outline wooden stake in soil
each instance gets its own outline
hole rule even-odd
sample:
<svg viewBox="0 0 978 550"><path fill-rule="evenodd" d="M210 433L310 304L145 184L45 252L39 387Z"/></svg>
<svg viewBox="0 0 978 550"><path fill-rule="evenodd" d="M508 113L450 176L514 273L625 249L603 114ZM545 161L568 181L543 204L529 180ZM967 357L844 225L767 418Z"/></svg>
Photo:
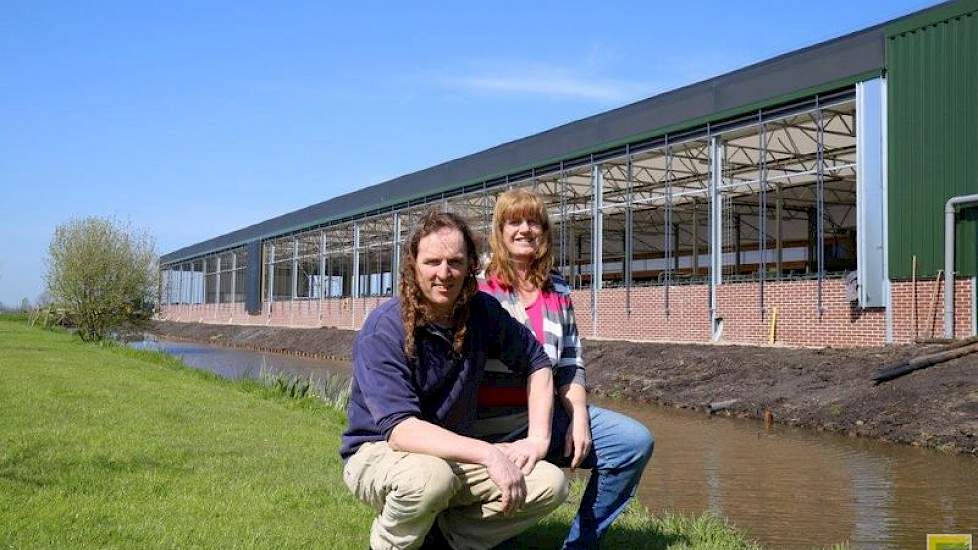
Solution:
<svg viewBox="0 0 978 550"><path fill-rule="evenodd" d="M777 305L773 309L771 320L769 326L769 334L768 343L773 345L776 340L776 329L779 311Z"/></svg>
<svg viewBox="0 0 978 550"><path fill-rule="evenodd" d="M930 326L930 337L933 338L934 336L936 317L936 308L938 297L940 290L940 283L943 272L943 270L938 270L932 299L931 309L931 313L928 319Z"/></svg>

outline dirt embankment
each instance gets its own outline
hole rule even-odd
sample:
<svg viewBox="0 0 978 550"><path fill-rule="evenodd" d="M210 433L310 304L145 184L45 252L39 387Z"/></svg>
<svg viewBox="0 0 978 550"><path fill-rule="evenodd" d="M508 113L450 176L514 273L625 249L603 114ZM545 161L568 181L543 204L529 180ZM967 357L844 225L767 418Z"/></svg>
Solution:
<svg viewBox="0 0 978 550"><path fill-rule="evenodd" d="M684 408L710 410L710 404L721 404L719 414L762 419L768 410L776 422L958 452L978 455L978 354L957 359L875 386L869 378L876 369L895 361L941 350L938 345L848 349L804 349L743 346L641 343L614 341L584 340L590 389L603 395ZM355 332L330 328L304 329L154 322L152 332L164 337L220 344L249 349L348 360Z"/></svg>
<svg viewBox="0 0 978 550"><path fill-rule="evenodd" d="M273 352L342 361L349 361L353 343L356 335L355 331L330 328L304 329L277 327L229 325L159 321L152 321L149 326L149 332L161 337L172 339L214 344L257 351Z"/></svg>

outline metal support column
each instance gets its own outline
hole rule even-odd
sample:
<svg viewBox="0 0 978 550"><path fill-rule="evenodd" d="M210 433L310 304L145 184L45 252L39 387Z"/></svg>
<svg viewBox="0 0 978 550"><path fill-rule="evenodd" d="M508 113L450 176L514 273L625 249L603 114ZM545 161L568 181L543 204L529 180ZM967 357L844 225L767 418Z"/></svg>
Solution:
<svg viewBox="0 0 978 550"><path fill-rule="evenodd" d="M327 275L326 292L326 297L330 299L334 297L332 290L334 285L333 278L332 251L328 248L328 244L324 244L324 248L326 257L326 271ZM342 296L342 285L340 293Z"/></svg>
<svg viewBox="0 0 978 550"><path fill-rule="evenodd" d="M627 183L626 207L625 216L625 255L623 265L626 290L626 298L625 302L626 314L631 315L631 290L633 282L633 208L632 202L633 198L633 164L630 150L626 145L627 163L627 171L626 175Z"/></svg>
<svg viewBox="0 0 978 550"><path fill-rule="evenodd" d="M817 312L820 316L823 312L823 281L825 272L824 241L824 221L825 215L824 192L824 119L822 110L818 103L820 98L816 97L817 129L817 164L816 168L817 178L816 194L817 204L816 208L817 212L817 236L816 240L817 246Z"/></svg>
<svg viewBox="0 0 978 550"><path fill-rule="evenodd" d="M583 259L582 255L583 241L583 234L576 232L574 226L571 226L572 236L572 242L575 244L573 250L574 254L571 262L572 272L572 276L576 282L574 288L579 289L583 286L583 270L582 265Z"/></svg>
<svg viewBox="0 0 978 550"><path fill-rule="evenodd" d="M326 238L325 231L321 229L320 234L319 259L319 289L317 293L319 300L322 301L326 296L326 282L327 278L326 253Z"/></svg>
<svg viewBox="0 0 978 550"><path fill-rule="evenodd" d="M189 286L190 290L189 300L189 304L194 305L197 303L195 289L196 285L195 266L193 261L188 264L190 271L190 282Z"/></svg>
<svg viewBox="0 0 978 550"><path fill-rule="evenodd" d="M567 225L571 223L568 219L567 213L566 194L566 187L565 174L563 168L563 161L561 161L561 169L557 185L558 189L560 221L559 238L559 245L560 249L558 261L560 270L563 275L568 278L571 288L573 288L573 272L569 265L569 260L570 256L567 249L569 245Z"/></svg>
<svg viewBox="0 0 978 550"><path fill-rule="evenodd" d="M183 277L184 273L183 264L178 267L179 271L179 276L177 277L176 294L176 304L181 304L184 302L183 285Z"/></svg>
<svg viewBox="0 0 978 550"><path fill-rule="evenodd" d="M355 223L353 228L354 230L354 234L352 256L351 292L351 298L360 298L360 240L361 236L360 225Z"/></svg>
<svg viewBox="0 0 978 550"><path fill-rule="evenodd" d="M673 178L672 163L673 157L669 143L668 134L665 138L666 166L666 171L665 175L666 183L666 190L663 232L664 238L665 259L664 302L664 310L667 317L670 312L670 295L672 275L672 260L675 253L672 235L672 182Z"/></svg>
<svg viewBox="0 0 978 550"><path fill-rule="evenodd" d="M214 304L220 304L221 274L222 266L221 255L216 256L215 284L215 297Z"/></svg>
<svg viewBox="0 0 978 550"><path fill-rule="evenodd" d="M759 111L758 118L761 131L759 139L760 143L759 150L759 171L760 195L759 200L760 204L758 224L759 272L759 311L762 319L765 313L765 285L767 274L767 212L768 208L767 187L767 143L766 126Z"/></svg>
<svg viewBox="0 0 978 550"><path fill-rule="evenodd" d="M783 208L784 204L782 184L777 182L776 187L776 254L777 274L776 276L779 281L782 278L783 268Z"/></svg>
<svg viewBox="0 0 978 550"><path fill-rule="evenodd" d="M692 232L693 236L692 245L691 271L694 279L698 277L699 265L699 222L698 203L696 203L694 198L692 206Z"/></svg>
<svg viewBox="0 0 978 550"><path fill-rule="evenodd" d="M673 274L678 273L681 265L679 252L680 230L680 225L677 223L672 225L671 229L672 233L672 237L675 248L673 255L673 260L672 264Z"/></svg>
<svg viewBox="0 0 978 550"><path fill-rule="evenodd" d="M734 274L739 276L742 262L742 222L740 214L734 214L734 250L735 248Z"/></svg>
<svg viewBox="0 0 978 550"><path fill-rule="evenodd" d="M482 228L485 235L491 234L491 222L492 214L489 207L489 194L484 181L482 183Z"/></svg>
<svg viewBox="0 0 978 550"><path fill-rule="evenodd" d="M397 297L399 294L400 277L401 263L401 217L397 211L393 215L393 239L391 267L392 295Z"/></svg>
<svg viewBox="0 0 978 550"><path fill-rule="evenodd" d="M718 288L722 282L722 266L723 262L722 247L722 208L720 190L722 184L723 146L718 136L711 136L710 141L710 160L711 164L709 189L710 197L710 283L709 304L712 340L718 340L722 335L722 328L718 314Z"/></svg>
<svg viewBox="0 0 978 550"><path fill-rule="evenodd" d="M361 284L361 291L357 296L364 297L371 296L371 285L370 252L370 245L363 247L363 252L364 256L363 260L364 272L359 275L364 280Z"/></svg>
<svg viewBox="0 0 978 550"><path fill-rule="evenodd" d="M603 219L602 206L603 200L603 182L602 167L599 163L592 166L592 207L591 272L591 300L592 334L597 336L598 298L598 293L602 285Z"/></svg>
<svg viewBox="0 0 978 550"><path fill-rule="evenodd" d="M319 258L318 275L317 304L317 315L321 324L322 321L322 315L323 301L325 297L326 267L326 239L324 230L320 230L318 253Z"/></svg>
<svg viewBox="0 0 978 550"><path fill-rule="evenodd" d="M299 249L297 237L293 237L292 271L291 286L291 297L293 301L297 299L298 267L298 253Z"/></svg>
<svg viewBox="0 0 978 550"><path fill-rule="evenodd" d="M356 324L356 309L357 299L360 295L359 291L360 265L359 259L360 239L360 226L357 222L353 224L354 233L352 257L352 261L351 308L351 328L355 328Z"/></svg>
<svg viewBox="0 0 978 550"><path fill-rule="evenodd" d="M267 298L271 309L271 305L274 301L274 279L275 271L274 267L275 255L275 244L269 244L268 274L268 294Z"/></svg>
<svg viewBox="0 0 978 550"><path fill-rule="evenodd" d="M237 292L236 294L237 279L236 275L237 269L237 253L232 251L231 287L230 289L231 301L232 303L237 302Z"/></svg>
<svg viewBox="0 0 978 550"><path fill-rule="evenodd" d="M885 330L885 343L893 343L893 320L892 291L889 268L889 215L882 215L882 237L883 265L882 271L884 275ZM888 212L888 147L887 143L888 135L887 80L883 78L881 82L880 106L881 122L881 136L883 140L881 147L882 212Z"/></svg>

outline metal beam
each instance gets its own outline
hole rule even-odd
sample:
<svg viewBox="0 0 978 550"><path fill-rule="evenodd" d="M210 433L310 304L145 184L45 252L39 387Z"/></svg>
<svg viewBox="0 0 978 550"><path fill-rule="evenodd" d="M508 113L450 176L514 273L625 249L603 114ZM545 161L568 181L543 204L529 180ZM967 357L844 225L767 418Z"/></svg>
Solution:
<svg viewBox="0 0 978 550"><path fill-rule="evenodd" d="M361 231L360 231L360 223L354 223L353 227L354 231L352 261L352 267L351 298L358 298L360 295L359 289L360 285L359 276L360 278L360 264L359 259Z"/></svg>
<svg viewBox="0 0 978 550"><path fill-rule="evenodd" d="M275 271L274 267L275 255L275 244L270 242L269 247L268 272L268 301L271 305L274 301L274 279Z"/></svg>
<svg viewBox="0 0 978 550"><path fill-rule="evenodd" d="M592 168L592 213L591 264L591 300L592 334L597 335L598 293L602 285L603 219L602 207L603 189L602 164L595 164Z"/></svg>
<svg viewBox="0 0 978 550"><path fill-rule="evenodd" d="M710 250L710 299L709 303L712 339L717 340L720 336L718 321L718 288L722 281L722 207L719 189L722 184L723 146L718 136L712 136L710 143L710 157L711 161L710 184Z"/></svg>
<svg viewBox="0 0 978 550"><path fill-rule="evenodd" d="M392 250L391 272L392 288L392 296L399 296L400 274L401 252L401 218L399 212L393 212L393 218L394 236Z"/></svg>
<svg viewBox="0 0 978 550"><path fill-rule="evenodd" d="M623 266L626 291L626 301L625 305L627 314L631 315L631 298L632 276L633 250L633 222L632 199L633 167L631 155L629 153L627 163L627 171L626 175L627 181L627 201L625 227L625 250Z"/></svg>
<svg viewBox="0 0 978 550"><path fill-rule="evenodd" d="M292 300L296 300L297 296L298 268L298 238L293 236L292 274L291 279L291 292Z"/></svg>

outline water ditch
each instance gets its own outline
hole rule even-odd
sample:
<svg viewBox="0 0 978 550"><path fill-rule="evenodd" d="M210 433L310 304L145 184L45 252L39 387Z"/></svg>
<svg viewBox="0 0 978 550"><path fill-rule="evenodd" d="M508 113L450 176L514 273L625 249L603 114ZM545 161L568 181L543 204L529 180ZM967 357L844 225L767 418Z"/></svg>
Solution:
<svg viewBox="0 0 978 550"><path fill-rule="evenodd" d="M769 548L813 548L848 540L854 548L923 548L927 533L976 533L978 529L978 460L968 455L948 455L928 450L777 425L767 428L763 423L705 415L701 413L620 400L595 399L598 404L630 415L648 425L657 438L656 450L637 496L654 513L673 511L697 515L707 510L727 518ZM231 379L256 378L263 372L281 372L303 377L349 375L348 363L232 349L211 345L150 338L129 344L134 347L159 350L179 357L192 367L205 369Z"/></svg>

